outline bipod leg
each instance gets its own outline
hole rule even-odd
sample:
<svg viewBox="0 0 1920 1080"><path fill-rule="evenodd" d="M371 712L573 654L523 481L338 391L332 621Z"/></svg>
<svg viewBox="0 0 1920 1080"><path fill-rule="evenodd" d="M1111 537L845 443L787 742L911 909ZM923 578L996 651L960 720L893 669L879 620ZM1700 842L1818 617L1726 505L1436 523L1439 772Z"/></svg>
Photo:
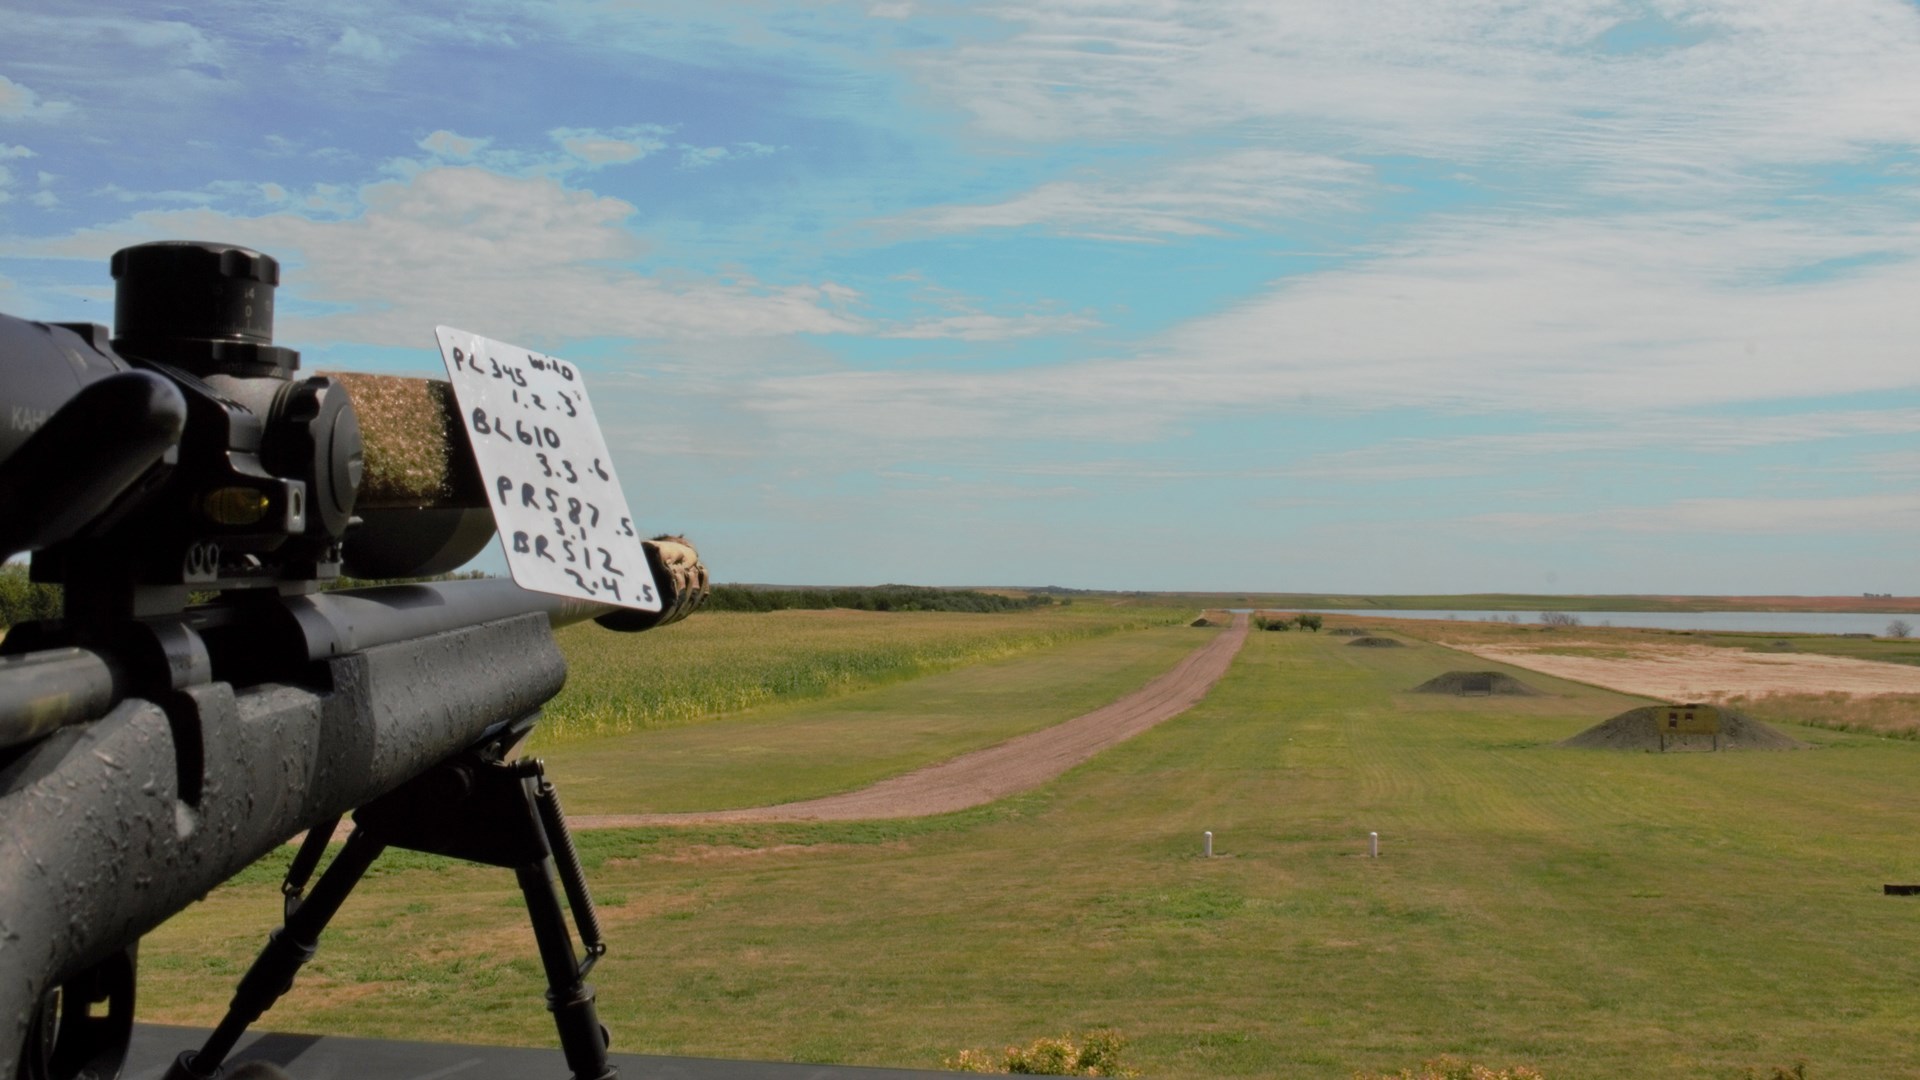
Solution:
<svg viewBox="0 0 1920 1080"><path fill-rule="evenodd" d="M524 896L548 982L547 1003L553 1015L564 1054L574 1080L612 1080L618 1073L607 1061L607 1036L597 1017L594 988L586 984L554 885L552 859L514 869Z"/></svg>
<svg viewBox="0 0 1920 1080"><path fill-rule="evenodd" d="M356 812L356 821L362 828L373 827L390 845L514 870L525 900L548 984L547 1000L573 1080L614 1080L618 1075L607 1059L608 1037L597 1016L594 991L584 978L605 949L577 855L556 797L538 759L505 762L470 753L450 761L439 774L429 774ZM555 880L556 872L571 903L586 955L578 958Z"/></svg>
<svg viewBox="0 0 1920 1080"><path fill-rule="evenodd" d="M270 934L268 942L237 987L227 1013L198 1053L184 1051L165 1074L164 1080L215 1080L223 1075L223 1063L245 1031L290 988L296 972L313 956L320 934L385 847L370 829L355 829L304 902L288 903L284 926Z"/></svg>
<svg viewBox="0 0 1920 1080"><path fill-rule="evenodd" d="M612 1080L618 1073L607 1061L608 1035L598 1020L593 988L584 981L585 974L605 951L597 919L572 840L552 784L545 779L542 763L536 760L515 765L532 791L535 828L544 835L550 855L514 868L527 905L549 987L547 999L574 1080ZM554 882L556 870L572 906L587 957L577 959Z"/></svg>

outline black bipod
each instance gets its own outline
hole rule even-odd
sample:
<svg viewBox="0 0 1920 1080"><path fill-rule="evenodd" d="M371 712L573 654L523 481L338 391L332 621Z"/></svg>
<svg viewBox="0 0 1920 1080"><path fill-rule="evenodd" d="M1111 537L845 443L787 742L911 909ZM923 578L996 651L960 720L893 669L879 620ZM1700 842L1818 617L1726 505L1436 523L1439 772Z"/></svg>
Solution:
<svg viewBox="0 0 1920 1080"><path fill-rule="evenodd" d="M554 788L537 759L507 762L478 751L461 754L355 812L355 830L306 898L302 895L338 820L311 829L284 882L285 919L239 984L228 1012L200 1050L181 1053L164 1080L216 1080L240 1036L290 988L295 973L314 953L320 933L382 851L390 846L514 869L525 899L548 982L547 999L573 1080L614 1080L618 1071L607 1062L608 1034L597 1018L594 990L583 979L606 950L584 876ZM574 915L585 956L578 958L553 881L556 872Z"/></svg>

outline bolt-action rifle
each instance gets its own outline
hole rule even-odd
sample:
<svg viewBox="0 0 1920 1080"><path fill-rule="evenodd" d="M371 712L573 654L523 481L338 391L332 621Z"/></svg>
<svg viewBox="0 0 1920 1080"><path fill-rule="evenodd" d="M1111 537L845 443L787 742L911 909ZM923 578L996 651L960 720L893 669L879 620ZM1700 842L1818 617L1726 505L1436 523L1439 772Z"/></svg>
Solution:
<svg viewBox="0 0 1920 1080"><path fill-rule="evenodd" d="M576 1080L613 1077L587 973L606 949L559 803L539 764L513 755L566 675L552 630L590 617L615 630L643 630L682 618L706 599L707 575L691 548L670 537L644 543L646 611L525 590L500 579L329 589L341 579L439 576L473 558L493 534L492 500L447 383L362 376L297 376L298 354L271 342L276 261L234 245L161 242L115 254L116 327L0 320L0 559L31 551L31 578L62 588L61 617L13 626L0 643L0 1080L110 1080L119 1073L131 1032L139 937L247 866L304 831L284 885L284 921L237 988L228 1014L200 1049L183 1052L168 1075L178 1080L217 1078L242 1033L287 989L330 918L380 853L392 845L513 869L527 901L565 1059ZM355 828L316 881L327 844L348 811Z"/></svg>

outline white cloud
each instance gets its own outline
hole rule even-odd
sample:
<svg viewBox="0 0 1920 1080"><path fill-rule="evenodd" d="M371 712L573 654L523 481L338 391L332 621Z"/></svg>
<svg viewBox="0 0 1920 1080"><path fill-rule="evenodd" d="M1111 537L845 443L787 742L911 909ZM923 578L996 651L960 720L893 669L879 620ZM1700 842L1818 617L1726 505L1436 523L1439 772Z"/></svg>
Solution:
<svg viewBox="0 0 1920 1080"><path fill-rule="evenodd" d="M374 63L382 63L392 59L393 52L379 37L355 27L348 26L328 49L330 55Z"/></svg>
<svg viewBox="0 0 1920 1080"><path fill-rule="evenodd" d="M122 203L147 202L188 203L204 205L216 201L217 195L209 190L195 191L174 190L154 191L139 191L123 188L116 184L109 183L93 190L91 194L97 197L110 198Z"/></svg>
<svg viewBox="0 0 1920 1080"><path fill-rule="evenodd" d="M769 156L777 152L780 148L766 144L748 141L736 143L729 146L710 146L704 147L681 144L681 167L689 169L705 167L725 161L757 158Z"/></svg>
<svg viewBox="0 0 1920 1080"><path fill-rule="evenodd" d="M1390 480L1498 475L1545 465L1560 467L1583 459L1614 467L1624 457L1638 454L1667 461L1700 464L1707 455L1735 454L1763 447L1809 444L1864 437L1905 437L1920 435L1920 408L1895 408L1879 410L1820 411L1770 416L1727 416L1651 410L1611 416L1603 426L1561 426L1551 430L1467 435L1442 438L1401 438L1358 449L1315 454L1285 469L1288 475L1327 480ZM1858 467L1873 472L1908 472L1920 466L1920 455L1875 454L1860 457Z"/></svg>
<svg viewBox="0 0 1920 1080"><path fill-rule="evenodd" d="M1003 316L974 312L926 319L882 332L879 336L898 339L954 339L972 341L1004 340L1078 332L1099 324L1086 316L1033 314L1016 316Z"/></svg>
<svg viewBox="0 0 1920 1080"><path fill-rule="evenodd" d="M1864 232L1704 215L1654 215L1607 220L1442 222L1402 252L1279 285L1264 296L1179 329L1160 344L1165 357L1119 366L1143 394L1176 382L1187 402L1285 401L1305 395L1338 407L1447 406L1456 408L1632 411L1851 393L1914 386L1917 380L1907 343L1920 338L1920 309L1902 300L1920 286L1920 229L1891 221ZM1820 265L1852 259L1878 259L1855 269L1818 273Z"/></svg>
<svg viewBox="0 0 1920 1080"><path fill-rule="evenodd" d="M548 132L550 138L570 156L589 168L630 163L667 148L669 144L666 139L673 129L658 125L644 124L604 130L585 128L557 128Z"/></svg>
<svg viewBox="0 0 1920 1080"><path fill-rule="evenodd" d="M751 280L659 280L620 266L640 254L640 244L624 224L635 208L621 200L567 189L551 178L505 177L476 168L444 167L369 185L358 192L362 211L345 220L318 220L290 210L243 218L204 208L144 211L123 222L52 241L13 239L7 246L18 254L101 259L125 244L184 236L216 236L258 248L282 260L284 286L277 336L290 342L350 342L410 346L431 342L432 326L443 322L532 346L585 337L697 339L856 331L862 323L832 310L823 289L806 286L767 287Z"/></svg>
<svg viewBox="0 0 1920 1080"><path fill-rule="evenodd" d="M696 147L688 146L682 148L681 167L690 169L703 167L717 163L728 156L727 148L718 146L710 147Z"/></svg>
<svg viewBox="0 0 1920 1080"><path fill-rule="evenodd" d="M35 152L24 146L0 143L0 160L16 159L26 159L36 156Z"/></svg>
<svg viewBox="0 0 1920 1080"><path fill-rule="evenodd" d="M1072 235L1117 238L1158 238L1219 233L1224 226L1257 226L1277 217L1352 208L1358 189L1372 178L1369 167L1321 155L1262 149L1245 149L1170 165L1151 163L1108 168L1083 178L1051 182L997 203L941 206L899 215L876 224L908 231L950 232L1037 226Z"/></svg>
<svg viewBox="0 0 1920 1080"><path fill-rule="evenodd" d="M1124 443L1159 438L1203 417L1261 412L1334 416L1398 408L1549 414L1561 418L1686 417L1686 410L1743 402L1781 401L1920 387L1912 345L1920 334L1920 227L1874 217L1851 229L1697 214L1669 214L1566 221L1478 218L1441 221L1395 250L1315 274L1281 280L1254 298L1141 343L1134 356L998 371L827 372L765 381L749 394L750 405L793 425L921 438L1083 437ZM1682 442L1716 440L1728 448L1813 432L1825 419L1758 421L1747 434L1708 422ZM1881 431L1908 430L1911 414L1888 414Z"/></svg>
<svg viewBox="0 0 1920 1080"><path fill-rule="evenodd" d="M1920 143L1920 15L1899 0L1664 0L1649 12L1608 0L1438 4L1417 0L1342 5L1310 0L1234 0L1187 5L1159 0L1031 0L991 9L1006 32L915 60L917 73L935 93L968 111L987 134L1037 142L1076 138L1142 142L1212 133L1238 140L1274 138L1348 155L1402 155L1546 169L1572 174L1597 192L1706 201L1732 190L1778 188L1767 167L1857 159L1882 148ZM1607 47L1606 32L1641 18L1666 21L1684 42L1623 53Z"/></svg>
<svg viewBox="0 0 1920 1080"><path fill-rule="evenodd" d="M1569 513L1500 512L1473 516L1462 520L1508 530L1544 531L1589 534L1600 532L1750 535L1861 534L1892 532L1910 535L1920 526L1920 494L1895 493L1826 498L1788 499L1767 498L1685 499L1662 505L1609 508Z"/></svg>
<svg viewBox="0 0 1920 1080"><path fill-rule="evenodd" d="M451 131L442 129L434 131L416 144L439 158L462 161L471 160L491 143L492 139L461 136Z"/></svg>
<svg viewBox="0 0 1920 1080"><path fill-rule="evenodd" d="M142 61L180 67L221 68L226 58L221 45L198 27L181 20L69 14L50 15L26 12L9 12L9 28L23 40L34 40L45 45L57 45L67 54L59 58L71 62L77 52L103 50L125 57L128 50L151 54Z"/></svg>
<svg viewBox="0 0 1920 1080"><path fill-rule="evenodd" d="M228 64L234 59L216 30L204 31L187 21L92 13L103 5L36 5L15 5L5 11L4 51L22 72L30 71L35 85L31 90L0 76L0 118L66 122L83 116L77 102L85 102L86 135L105 141L121 124L175 124L195 116L210 96L241 87ZM241 46L243 66L253 60L260 43L257 39ZM276 64L272 74L277 85L284 73ZM224 21L212 17L210 27Z"/></svg>
<svg viewBox="0 0 1920 1080"><path fill-rule="evenodd" d="M61 119L71 114L72 106L67 103L45 101L29 87L13 81L4 75L0 75L0 120L31 120L48 121Z"/></svg>
<svg viewBox="0 0 1920 1080"><path fill-rule="evenodd" d="M495 173L531 178L560 176L637 162L674 146L669 140L675 129L662 124L640 124L611 128L561 127L545 133L554 146L531 149L498 145L494 138L465 136L449 130L436 130L415 143L427 154L423 158L392 158L383 165L384 172L403 178L445 164L473 165ZM714 160L732 153L725 148L714 148L722 152ZM682 152L695 149L682 143Z"/></svg>

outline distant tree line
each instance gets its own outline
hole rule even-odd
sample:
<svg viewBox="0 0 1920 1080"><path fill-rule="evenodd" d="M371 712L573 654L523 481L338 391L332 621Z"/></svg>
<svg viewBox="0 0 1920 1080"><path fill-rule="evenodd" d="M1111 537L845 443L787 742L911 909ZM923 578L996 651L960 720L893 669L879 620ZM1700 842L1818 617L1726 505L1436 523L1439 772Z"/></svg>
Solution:
<svg viewBox="0 0 1920 1080"><path fill-rule="evenodd" d="M1017 597L979 591L897 585L827 588L775 588L739 585L713 586L706 610L755 612L794 609L818 610L840 608L873 611L1011 612L1071 603L1071 598L1058 599L1038 593ZM59 617L61 609L60 586L30 582L26 564L8 563L0 567L0 628L26 621ZM324 584L325 589L359 587L433 580L454 580L487 577L484 573L473 571L432 577L376 581L346 578ZM212 597L194 596L196 602Z"/></svg>
<svg viewBox="0 0 1920 1080"><path fill-rule="evenodd" d="M756 612L797 609L816 610L839 608L872 611L932 611L989 613L1027 610L1056 604L1052 597L1037 594L1015 597L986 592L897 585L825 588L776 588L740 585L717 585L712 588L706 610Z"/></svg>

